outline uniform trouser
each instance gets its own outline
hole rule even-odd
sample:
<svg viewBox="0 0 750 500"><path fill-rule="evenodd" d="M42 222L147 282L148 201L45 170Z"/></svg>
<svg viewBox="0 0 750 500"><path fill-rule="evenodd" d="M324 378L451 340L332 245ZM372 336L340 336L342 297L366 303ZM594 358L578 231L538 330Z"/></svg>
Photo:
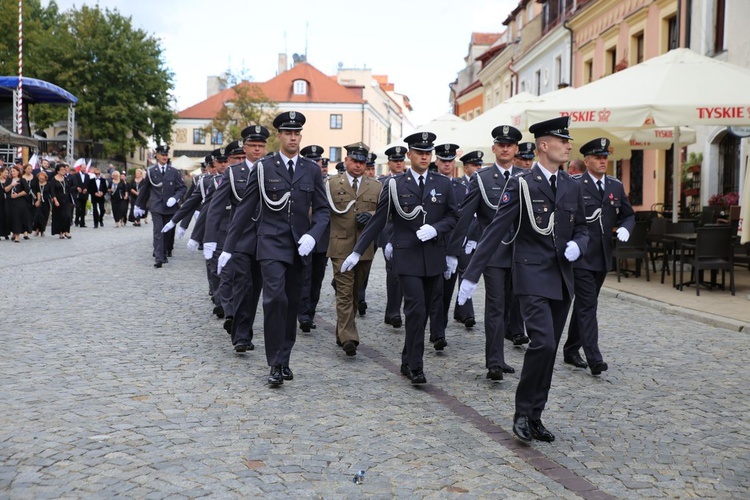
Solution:
<svg viewBox="0 0 750 500"><path fill-rule="evenodd" d="M501 368L505 365L504 354L505 328L509 308L507 302L511 292L511 272L510 268L487 267L483 274L485 282L485 310L484 314L486 345L485 346L486 368L497 367Z"/></svg>
<svg viewBox="0 0 750 500"><path fill-rule="evenodd" d="M507 319L506 330L506 337L511 338L515 335L521 335L525 334L525 329L520 309L520 303L517 295L511 290L509 300L506 300L508 310L506 314Z"/></svg>
<svg viewBox="0 0 750 500"><path fill-rule="evenodd" d="M402 363L408 365L411 370L423 370L424 336L430 305L434 303L435 294L441 289L443 278L441 274L435 276L426 277L402 275L398 276L404 300L405 330L406 330L404 347L402 351Z"/></svg>
<svg viewBox="0 0 750 500"><path fill-rule="evenodd" d="M358 293L358 298L357 302L366 302L366 290L369 280L369 271L368 274L365 276L364 281L359 288Z"/></svg>
<svg viewBox="0 0 750 500"><path fill-rule="evenodd" d="M598 325L597 318L598 296L606 276L607 272L573 268L574 274L575 299L573 303L573 311L570 322L567 339L563 349L564 354L567 358L578 353L582 346L587 361L590 367L604 360L598 346Z"/></svg>
<svg viewBox="0 0 750 500"><path fill-rule="evenodd" d="M449 280L445 280L443 292L444 321L447 326L451 302L456 283L460 284L463 274L471 259L471 254L467 255L463 252L458 257L458 265L457 272L453 274ZM456 297L453 319L463 322L470 318L474 318L475 316L472 299L468 299L465 304L459 305Z"/></svg>
<svg viewBox="0 0 750 500"><path fill-rule="evenodd" d="M87 202L87 198L77 198L75 201L75 225L80 226L84 226L85 224L86 206Z"/></svg>
<svg viewBox="0 0 750 500"><path fill-rule="evenodd" d="M264 331L265 348L268 366L284 365L288 366L291 352L296 340L296 334L297 328L296 319L298 312L302 281L304 277L304 266L300 257L295 254L293 264L274 260L260 260L263 283Z"/></svg>
<svg viewBox="0 0 750 500"><path fill-rule="evenodd" d="M165 223L169 221L172 215L168 215L152 212L152 221L153 223L152 228L153 240L154 258L157 263L162 263L166 262L166 253L164 243L165 235L161 231Z"/></svg>
<svg viewBox="0 0 750 500"><path fill-rule="evenodd" d="M339 258L332 258L333 277L336 287L336 311L337 315L336 334L338 342L342 344L348 341L352 341L359 345L359 338L355 320L360 288L369 275L372 264L372 260L362 260L351 270L344 273L340 272L341 266L345 259Z"/></svg>
<svg viewBox="0 0 750 500"><path fill-rule="evenodd" d="M217 273L218 263L218 258L223 250L217 247L217 248L213 253L210 259L205 260L207 270L207 274L209 286L213 293L213 301L215 304L223 307L223 302L226 301L222 299L220 290L221 276Z"/></svg>
<svg viewBox="0 0 750 500"><path fill-rule="evenodd" d="M299 313L298 322L306 321L313 322L320 296L321 289L326 270L328 259L325 252L312 252L310 262L305 268L305 273L300 300Z"/></svg>
<svg viewBox="0 0 750 500"><path fill-rule="evenodd" d="M176 228L172 228L172 229L164 234L164 248L166 253L171 254L173 250L176 230ZM168 221L171 219L166 219L164 220Z"/></svg>
<svg viewBox="0 0 750 500"><path fill-rule="evenodd" d="M222 282L225 278L225 270L227 274L226 278L231 282L234 307L234 315L231 334L233 345L241 341L248 342L253 339L253 327L263 283L260 263L251 255L236 251L228 263L229 268L222 269Z"/></svg>
<svg viewBox="0 0 750 500"><path fill-rule="evenodd" d="M392 258L391 260L386 259L385 263L386 271L386 289L387 299L385 311L385 321L389 322L394 319L401 317L401 307L404 299L401 286L399 282L399 277L393 270Z"/></svg>
<svg viewBox="0 0 750 500"><path fill-rule="evenodd" d="M516 405L515 416L527 416L533 419L540 419L546 404L551 383L557 349L567 317L571 301L566 289L563 289L563 300L554 300L544 297L528 295L520 295L519 299L523 318L525 322L530 342L525 354L524 361L515 397Z"/></svg>
<svg viewBox="0 0 750 500"><path fill-rule="evenodd" d="M445 332L447 323L444 320L445 315L444 310L444 287L445 279L441 274L437 290L433 294L429 312L430 332L430 342L435 342L439 339L445 339Z"/></svg>
<svg viewBox="0 0 750 500"><path fill-rule="evenodd" d="M94 226L102 225L105 212L105 201L104 197L91 197L92 205L92 210L94 222Z"/></svg>

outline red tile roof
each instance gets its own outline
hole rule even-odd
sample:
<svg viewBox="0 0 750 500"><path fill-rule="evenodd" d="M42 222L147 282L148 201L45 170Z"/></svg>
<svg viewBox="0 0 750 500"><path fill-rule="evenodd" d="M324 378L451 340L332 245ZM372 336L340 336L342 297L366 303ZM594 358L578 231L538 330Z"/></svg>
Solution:
<svg viewBox="0 0 750 500"><path fill-rule="evenodd" d="M475 45L490 45L497 41L500 37L502 33L483 33L474 32L472 35L471 43Z"/></svg>
<svg viewBox="0 0 750 500"><path fill-rule="evenodd" d="M362 103L363 99L353 91L337 83L334 77L329 77L307 63L298 63L292 68L265 82L259 83L244 82L239 85L251 85L259 87L267 98L277 103ZM220 110L224 102L235 97L235 90L231 88L222 91L217 94L178 113L179 118L212 119ZM307 93L303 95L294 95L293 82L297 80L307 80Z"/></svg>

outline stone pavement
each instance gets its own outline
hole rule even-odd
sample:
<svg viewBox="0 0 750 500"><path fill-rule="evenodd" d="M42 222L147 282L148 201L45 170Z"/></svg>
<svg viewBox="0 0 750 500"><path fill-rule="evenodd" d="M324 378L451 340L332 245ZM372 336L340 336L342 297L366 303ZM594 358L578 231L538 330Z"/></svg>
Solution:
<svg viewBox="0 0 750 500"><path fill-rule="evenodd" d="M0 258L4 261L0 339L0 498L107 498L115 496L146 498L247 497L364 498L603 498L686 497L747 498L750 488L749 368L750 340L746 334L713 326L637 302L606 296L600 301L601 348L611 368L599 378L558 361L544 423L558 436L554 443L521 444L509 434L518 372L495 384L484 379L482 319L472 331L452 322L448 332L449 347L441 355L428 348L425 364L428 385L415 389L398 372L403 330L382 324L384 281L382 260L378 257L368 291L369 313L358 320L362 341L358 356L349 359L334 343L332 291L326 278L316 331L300 335L291 360L296 379L275 390L267 387L262 335L255 336L256 351L235 355L219 321L211 317L202 258L186 251L182 240L166 267L155 271L150 258L150 226L114 229L109 218L104 228L75 230L71 241L48 238L15 244L0 242ZM524 350L506 345L507 361L520 372ZM356 485L351 479L360 468L366 471L364 484ZM476 292L479 312L483 289Z"/></svg>

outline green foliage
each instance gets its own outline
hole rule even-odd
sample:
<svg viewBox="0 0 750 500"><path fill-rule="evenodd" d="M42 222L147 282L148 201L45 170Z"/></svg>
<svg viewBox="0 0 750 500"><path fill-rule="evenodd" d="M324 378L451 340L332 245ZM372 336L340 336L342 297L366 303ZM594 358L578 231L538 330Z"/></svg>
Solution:
<svg viewBox="0 0 750 500"><path fill-rule="evenodd" d="M24 0L24 75L48 81L66 89L79 99L76 109L76 119L79 136L102 142L108 155L126 155L134 152L137 146L145 147L152 136L157 142L169 139L176 116L170 107L172 101L173 75L165 66L162 47L156 38L133 26L131 19L114 10L86 6L61 13L54 2L42 9L39 0ZM0 4L0 72L11 75L17 74L17 4L3 0ZM30 109L37 128L43 128L66 116L65 106L34 105Z"/></svg>
<svg viewBox="0 0 750 500"><path fill-rule="evenodd" d="M234 89L234 97L225 101L217 115L213 120L211 125L207 127L206 133L211 135L211 128L222 132L227 142L241 138L241 131L248 126L260 124L273 131L272 123L277 111L276 104L267 98L258 85L250 82L247 74L234 74L227 70L220 80L223 87ZM278 149L278 139L272 134L267 145L267 151L273 151Z"/></svg>

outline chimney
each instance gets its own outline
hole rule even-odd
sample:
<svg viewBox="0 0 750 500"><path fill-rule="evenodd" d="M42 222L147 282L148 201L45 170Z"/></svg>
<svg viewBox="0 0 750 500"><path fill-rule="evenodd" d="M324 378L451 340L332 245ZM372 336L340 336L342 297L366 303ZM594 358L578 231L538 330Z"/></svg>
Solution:
<svg viewBox="0 0 750 500"><path fill-rule="evenodd" d="M279 53L278 58L278 68L277 75L287 71L288 67L287 59L287 55L284 53Z"/></svg>
<svg viewBox="0 0 750 500"><path fill-rule="evenodd" d="M220 81L220 77L216 76L207 76L207 98L217 94L222 90L222 86Z"/></svg>

